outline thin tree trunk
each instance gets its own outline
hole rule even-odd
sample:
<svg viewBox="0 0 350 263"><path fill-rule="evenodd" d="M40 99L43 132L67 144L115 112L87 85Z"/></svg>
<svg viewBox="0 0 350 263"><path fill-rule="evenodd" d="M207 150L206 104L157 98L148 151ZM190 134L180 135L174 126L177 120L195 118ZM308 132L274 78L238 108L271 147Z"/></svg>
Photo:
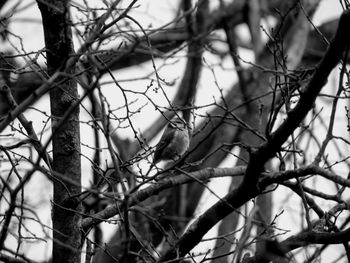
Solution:
<svg viewBox="0 0 350 263"><path fill-rule="evenodd" d="M61 78L57 84L50 92L50 101L52 120L52 135L53 171L64 175L71 178L75 183L70 184L62 181L58 178L53 179L53 209L52 213L53 229L53 247L52 262L69 262L80 263L81 243L80 227L81 217L76 211L80 211L80 204L71 197L81 192L80 138L79 125L79 111L78 106L67 119L59 125L61 119L65 113L78 98L77 86L74 81ZM72 34L70 26L69 9L69 1L51 0L53 1L38 1L38 5L42 16L46 49L48 73L51 77L56 71L65 69L65 63L74 52L72 40ZM72 74L75 69L66 69L66 73Z"/></svg>

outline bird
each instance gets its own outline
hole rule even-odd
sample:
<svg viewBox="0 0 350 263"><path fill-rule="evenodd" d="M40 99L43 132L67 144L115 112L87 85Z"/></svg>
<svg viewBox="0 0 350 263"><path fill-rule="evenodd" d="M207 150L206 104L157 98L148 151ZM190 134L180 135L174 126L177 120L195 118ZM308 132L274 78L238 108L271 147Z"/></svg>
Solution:
<svg viewBox="0 0 350 263"><path fill-rule="evenodd" d="M175 161L181 158L186 151L188 150L190 141L190 127L182 117L178 114L176 114L173 119L170 120L165 129L163 133L159 142L157 143L153 159L153 164L152 162L151 168L156 164L161 161Z"/></svg>

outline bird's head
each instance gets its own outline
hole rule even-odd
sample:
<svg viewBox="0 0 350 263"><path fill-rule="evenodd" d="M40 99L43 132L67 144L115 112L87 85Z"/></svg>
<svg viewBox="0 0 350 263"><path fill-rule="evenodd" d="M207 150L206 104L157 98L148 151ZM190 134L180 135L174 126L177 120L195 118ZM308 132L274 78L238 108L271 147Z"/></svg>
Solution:
<svg viewBox="0 0 350 263"><path fill-rule="evenodd" d="M181 129L181 130L188 129L188 125L184 119L178 114L176 114L171 120L169 123L170 126L174 128Z"/></svg>

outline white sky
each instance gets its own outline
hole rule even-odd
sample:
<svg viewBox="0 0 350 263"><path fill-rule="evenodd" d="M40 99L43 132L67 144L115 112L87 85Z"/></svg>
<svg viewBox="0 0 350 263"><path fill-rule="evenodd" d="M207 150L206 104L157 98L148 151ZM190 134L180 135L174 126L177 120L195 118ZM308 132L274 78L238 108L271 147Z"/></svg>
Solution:
<svg viewBox="0 0 350 263"><path fill-rule="evenodd" d="M25 52L34 51L44 47L41 26L39 20L40 14L35 4L32 8L21 13L20 17L14 18L15 23L10 26L12 30L23 38L24 48ZM156 5L154 1L149 0L140 2L151 15L145 17L144 12L135 12L134 16L140 21L143 20L142 24L145 25L153 24L153 26L167 22L172 11L176 9L175 1L157 1ZM330 0L323 0L319 9L314 18L314 23L317 25L323 21L331 19L338 16L341 11L341 7L338 1ZM206 83L213 83L213 77L210 72L209 74L202 74L208 77L201 80L200 90L201 94L207 94L209 90L213 91L213 86ZM139 122L140 128L143 128L151 123L155 116L149 117L151 109L147 109L144 113L140 115L135 120ZM182 73L183 62L177 63L178 70L170 69L165 71L160 72L169 79L177 79ZM215 193L223 193L223 185L227 187L229 183L220 178L212 181L209 186ZM231 73L221 73L220 78L220 85L229 87L232 82ZM29 256L35 258L42 260L42 255L38 258L39 254L43 251L43 246L32 247L29 250ZM139 74L137 70L126 69L117 73L117 77L121 79L130 77L130 75ZM212 196L207 192L202 199L206 201L206 205L215 202L216 198ZM49 108L47 100L38 102L38 107L45 109ZM114 87L111 87L108 93L108 88L104 89L110 97L116 96ZM131 88L136 85L145 85L140 82L135 82L128 84L122 84ZM84 137L87 133L82 133L82 141L88 143L92 138ZM33 191L37 192L38 184L34 183L32 187ZM215 228L206 236L209 237L215 234ZM43 220L49 224L49 220L50 214L46 214L47 220ZM38 123L36 128L38 131L43 124ZM22 18L32 17L34 20L29 21ZM17 48L21 47L17 41L14 44ZM210 62L211 58L209 54L205 58ZM48 202L45 207L49 212L50 210ZM213 98L209 97L207 102L203 99L202 103L208 102ZM38 229L40 226L33 226L33 229ZM199 210L196 214L199 214L203 211ZM48 244L44 244L44 247L47 248ZM84 168L89 164L85 163ZM89 183L85 179L85 184ZM203 209L208 206L202 206ZM143 124L141 120L145 120ZM146 114L149 116L145 118Z"/></svg>

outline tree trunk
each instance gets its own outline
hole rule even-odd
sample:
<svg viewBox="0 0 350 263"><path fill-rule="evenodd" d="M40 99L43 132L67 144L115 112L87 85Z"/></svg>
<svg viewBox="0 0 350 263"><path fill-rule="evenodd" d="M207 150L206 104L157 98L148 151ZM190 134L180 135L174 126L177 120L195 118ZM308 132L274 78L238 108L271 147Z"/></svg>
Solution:
<svg viewBox="0 0 350 263"><path fill-rule="evenodd" d="M52 169L56 174L60 174L70 178L73 183L65 183L56 176L53 181L53 209L52 213L53 229L53 247L52 262L69 262L80 263L81 236L79 232L81 219L80 213L75 212L80 210L80 204L70 197L80 193L81 189L80 139L79 124L79 110L77 106L65 121L60 121L66 112L78 98L77 86L74 81L62 77L58 79L55 85L50 92L50 101L52 121L52 135L53 165ZM38 5L42 15L47 59L48 74L51 76L58 71L64 71L69 74L74 74L74 68L69 69L65 69L65 63L74 52L70 25L69 10L69 1L63 1L54 0L50 1L38 1Z"/></svg>

